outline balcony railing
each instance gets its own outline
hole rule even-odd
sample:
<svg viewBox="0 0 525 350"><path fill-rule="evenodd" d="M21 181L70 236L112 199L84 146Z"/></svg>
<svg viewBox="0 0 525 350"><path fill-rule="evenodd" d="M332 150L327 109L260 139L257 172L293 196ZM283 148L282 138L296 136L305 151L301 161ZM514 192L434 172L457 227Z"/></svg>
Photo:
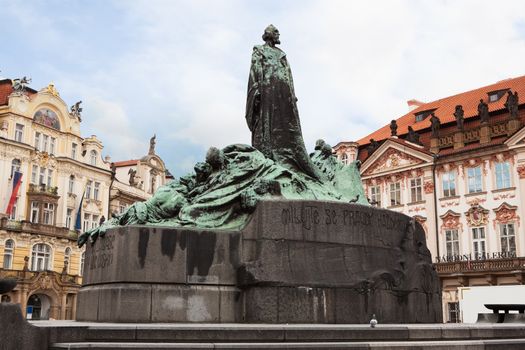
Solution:
<svg viewBox="0 0 525 350"><path fill-rule="evenodd" d="M55 226L29 222L25 221L17 221L8 219L4 217L0 219L0 229L30 233L35 234L43 234L43 235L69 239L76 240L78 236L77 232L71 230L65 227L59 227Z"/></svg>
<svg viewBox="0 0 525 350"><path fill-rule="evenodd" d="M0 278L15 278L18 280L19 284L24 282L28 282L35 278L39 273L44 271L16 270L6 269L0 268ZM61 282L80 284L82 277L83 276L66 274L61 274L55 271L46 271L55 275L60 275Z"/></svg>
<svg viewBox="0 0 525 350"><path fill-rule="evenodd" d="M434 265L439 275L445 274L460 273L482 272L515 271L525 271L525 257L517 257L515 258L510 258L479 260L456 261L452 262L435 263Z"/></svg>
<svg viewBox="0 0 525 350"><path fill-rule="evenodd" d="M58 187L48 186L46 184L42 184L36 185L38 184L29 184L29 192L32 193L41 193L45 194L58 195Z"/></svg>

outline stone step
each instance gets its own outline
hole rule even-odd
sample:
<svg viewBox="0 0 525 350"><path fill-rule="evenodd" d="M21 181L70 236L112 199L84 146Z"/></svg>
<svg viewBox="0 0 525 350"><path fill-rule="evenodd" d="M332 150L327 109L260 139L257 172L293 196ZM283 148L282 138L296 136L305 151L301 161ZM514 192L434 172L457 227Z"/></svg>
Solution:
<svg viewBox="0 0 525 350"><path fill-rule="evenodd" d="M403 350L421 350L425 349L440 350L512 350L525 349L525 338L520 339L501 339L479 340L411 341L358 342L284 342L254 343L215 343L211 342L189 343L156 343L134 342L90 342L68 343L56 343L51 345L49 349L53 350L74 349L80 350L87 349L137 349L151 350L164 349L254 349L342 349L351 349L384 350L388 349Z"/></svg>
<svg viewBox="0 0 525 350"><path fill-rule="evenodd" d="M525 334L525 324L507 324L443 325L378 325L375 329L365 325L280 325L210 324L113 324L77 323L73 322L57 327L41 327L49 329L50 335L49 339L50 343L95 342L116 342L173 343L177 342L194 343L208 342L213 343L265 342L269 343L294 342L347 342L370 341L450 341L455 340L522 339Z"/></svg>

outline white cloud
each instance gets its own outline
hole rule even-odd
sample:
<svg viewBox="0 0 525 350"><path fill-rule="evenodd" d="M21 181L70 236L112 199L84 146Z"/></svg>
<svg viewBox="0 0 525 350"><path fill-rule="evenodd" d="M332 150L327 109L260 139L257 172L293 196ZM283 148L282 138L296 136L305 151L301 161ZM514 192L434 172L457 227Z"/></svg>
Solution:
<svg viewBox="0 0 525 350"><path fill-rule="evenodd" d="M261 34L266 25L273 23L281 30L282 49L287 53L293 72L304 136L310 149L317 138L324 138L330 143L358 139L407 112L406 101L412 98L429 101L523 74L525 2L518 0L496 4L492 1L354 1L332 0L247 2L238 0L214 1L137 1L115 2L105 8L107 22L100 22L99 28L111 27L103 37L105 45L99 45L100 38L82 36L78 33L61 30L62 23L54 18L68 18L68 25L92 18L78 11L51 17L59 8L44 7L30 13L29 21L20 26L27 32L29 23L43 22L44 45L55 45L56 57L39 56L36 60L44 75L55 81L63 96L84 100L85 113L84 132L98 134L114 159L128 159L146 153L149 137L156 132L158 137L157 149L170 168L191 170L190 161L202 158L200 153L210 146L222 146L236 142L249 142L250 136L244 120L245 97L252 45L261 43ZM83 53L69 66L56 64L57 58L64 58L64 50L68 59L76 52ZM18 13L16 21L24 20L18 6L10 10ZM10 40L28 39L26 33ZM73 51L59 44L72 45ZM79 49L78 42L87 45Z"/></svg>

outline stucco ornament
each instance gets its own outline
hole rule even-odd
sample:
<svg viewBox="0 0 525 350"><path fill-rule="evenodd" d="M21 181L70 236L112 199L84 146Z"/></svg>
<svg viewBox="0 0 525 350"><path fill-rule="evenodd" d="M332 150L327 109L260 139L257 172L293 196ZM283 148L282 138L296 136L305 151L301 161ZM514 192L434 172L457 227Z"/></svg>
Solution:
<svg viewBox="0 0 525 350"><path fill-rule="evenodd" d="M362 186L359 169L360 162L353 162L347 165L340 163L332 153L332 148L322 140L317 141L316 150L309 156L306 151L302 136L290 68L282 51L274 46L279 43L279 33L275 27L269 25L263 36L265 44L254 48L249 81L246 119L252 135L252 146L236 144L220 149L211 146L204 161L196 164L193 172L158 188L152 197L144 202L136 202L123 213L106 221L103 225L80 235L78 241L80 247L89 240L93 242L112 227L138 224L208 228L239 229L245 225L259 200L266 198L274 198L341 201L369 205Z"/></svg>

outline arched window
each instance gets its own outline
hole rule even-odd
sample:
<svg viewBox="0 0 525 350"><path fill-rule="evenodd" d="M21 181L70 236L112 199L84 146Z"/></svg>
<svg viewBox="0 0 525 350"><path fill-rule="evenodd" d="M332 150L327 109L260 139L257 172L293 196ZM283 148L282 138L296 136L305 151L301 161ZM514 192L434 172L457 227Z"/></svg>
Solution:
<svg viewBox="0 0 525 350"><path fill-rule="evenodd" d="M52 269L51 262L51 248L49 245L42 243L33 246L32 250L31 271L39 271L50 270Z"/></svg>
<svg viewBox="0 0 525 350"><path fill-rule="evenodd" d="M74 175L70 175L69 179L68 188L68 193L74 193L74 187L75 179Z"/></svg>
<svg viewBox="0 0 525 350"><path fill-rule="evenodd" d="M94 150L93 149L90 153L90 164L93 165L97 165L97 152Z"/></svg>
<svg viewBox="0 0 525 350"><path fill-rule="evenodd" d="M12 269L13 258L14 254L14 249L15 245L13 240L12 239L8 239L5 243L4 252L3 269Z"/></svg>
<svg viewBox="0 0 525 350"><path fill-rule="evenodd" d="M69 273L70 269L71 253L71 249L70 247L66 247L64 254L64 266L66 270L67 273Z"/></svg>
<svg viewBox="0 0 525 350"><path fill-rule="evenodd" d="M18 159L14 159L12 160L11 169L11 178L13 177L15 172L20 172L21 165L21 161Z"/></svg>
<svg viewBox="0 0 525 350"><path fill-rule="evenodd" d="M82 277L83 273L84 267L85 256L85 252L82 252L80 262L80 268L79 273Z"/></svg>
<svg viewBox="0 0 525 350"><path fill-rule="evenodd" d="M346 165L347 163L348 165L348 155L345 153L343 153L341 157L341 159L342 163Z"/></svg>

